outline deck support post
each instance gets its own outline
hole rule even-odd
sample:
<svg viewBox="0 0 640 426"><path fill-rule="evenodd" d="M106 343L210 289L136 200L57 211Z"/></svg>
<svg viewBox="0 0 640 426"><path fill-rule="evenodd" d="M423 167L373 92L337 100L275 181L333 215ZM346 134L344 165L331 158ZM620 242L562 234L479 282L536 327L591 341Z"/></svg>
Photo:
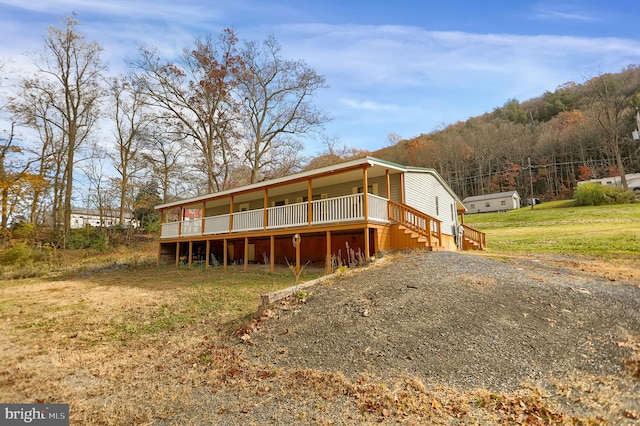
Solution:
<svg viewBox="0 0 640 426"><path fill-rule="evenodd" d="M190 269L192 265L193 249L193 241L189 241L188 258L188 266Z"/></svg>
<svg viewBox="0 0 640 426"><path fill-rule="evenodd" d="M246 272L248 271L248 267L249 247L249 241L248 237L245 237L244 240L244 271Z"/></svg>
<svg viewBox="0 0 640 426"><path fill-rule="evenodd" d="M370 253L369 246L370 242L369 233L369 228L365 226L364 231L364 251L365 261L368 261L370 257Z"/></svg>
<svg viewBox="0 0 640 426"><path fill-rule="evenodd" d="M228 241L225 237L223 240L223 270L227 271L228 257Z"/></svg>
<svg viewBox="0 0 640 426"><path fill-rule="evenodd" d="M207 270L210 266L210 261L209 263L210 255L210 245L211 241L209 240L206 241L205 258L205 267Z"/></svg>
<svg viewBox="0 0 640 426"><path fill-rule="evenodd" d="M300 273L300 246L302 245L301 242L302 242L299 236L298 236L297 240L296 249L296 275Z"/></svg>
<svg viewBox="0 0 640 426"><path fill-rule="evenodd" d="M175 265L176 267L179 266L180 250L180 243L178 242L176 242L175 259Z"/></svg>
<svg viewBox="0 0 640 426"><path fill-rule="evenodd" d="M331 274L332 270L331 257L331 231L327 230L326 233L326 255L325 259L326 271L326 275Z"/></svg>
<svg viewBox="0 0 640 426"><path fill-rule="evenodd" d="M275 239L274 235L270 235L270 271L273 273L275 270Z"/></svg>

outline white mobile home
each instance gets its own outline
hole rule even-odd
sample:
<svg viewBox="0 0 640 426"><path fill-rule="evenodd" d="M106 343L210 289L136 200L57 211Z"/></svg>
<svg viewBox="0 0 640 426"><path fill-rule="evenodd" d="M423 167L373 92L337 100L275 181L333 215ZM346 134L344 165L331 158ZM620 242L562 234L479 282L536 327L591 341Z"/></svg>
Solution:
<svg viewBox="0 0 640 426"><path fill-rule="evenodd" d="M617 188L622 188L622 185L620 176L616 176L604 178L594 179L578 182L578 185L589 183L596 183L601 185L606 186ZM640 192L640 173L633 173L627 174L625 176L629 190Z"/></svg>
<svg viewBox="0 0 640 426"><path fill-rule="evenodd" d="M467 197L463 201L468 213L475 213L492 212L512 210L520 208L521 199L517 191L510 191L506 192Z"/></svg>
<svg viewBox="0 0 640 426"><path fill-rule="evenodd" d="M230 261L243 261L246 269L249 262L269 261L272 271L275 264L300 256L302 262L324 262L329 273L332 258L348 250L362 251L365 260L383 250L424 248L430 250L457 250L458 215L464 216L465 206L434 169L403 166L370 157L364 157L325 167L228 190L156 206L161 214L161 232L158 250L158 264L178 264L182 261L191 266L195 253L204 253L194 260L209 262L213 256L225 267ZM469 240L478 239L478 247L483 248L483 233L469 234L464 237Z"/></svg>

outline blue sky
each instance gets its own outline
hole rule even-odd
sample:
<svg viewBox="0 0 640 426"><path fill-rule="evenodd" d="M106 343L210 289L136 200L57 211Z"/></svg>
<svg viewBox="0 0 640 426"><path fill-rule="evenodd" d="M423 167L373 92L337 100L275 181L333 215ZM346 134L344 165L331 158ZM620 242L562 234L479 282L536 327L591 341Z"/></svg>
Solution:
<svg viewBox="0 0 640 426"><path fill-rule="evenodd" d="M24 52L41 52L47 28L69 13L75 12L80 23L79 30L105 48L103 55L113 74L125 71L124 59L135 57L140 42L157 47L167 59L198 37L207 34L217 35L223 28L234 28L241 40L262 40L273 33L282 46L285 58L304 60L326 78L330 87L318 96L316 104L334 118L325 128L326 137L337 139L339 146L373 150L386 146L390 132L409 138L492 110L513 98L523 101L540 95L568 81L580 82L605 72L617 72L628 65L640 63L640 4L635 0L472 1L290 0L266 1L250 0L0 0L0 60L7 70L27 70L31 61ZM311 153L322 148L321 143L308 141L307 151Z"/></svg>

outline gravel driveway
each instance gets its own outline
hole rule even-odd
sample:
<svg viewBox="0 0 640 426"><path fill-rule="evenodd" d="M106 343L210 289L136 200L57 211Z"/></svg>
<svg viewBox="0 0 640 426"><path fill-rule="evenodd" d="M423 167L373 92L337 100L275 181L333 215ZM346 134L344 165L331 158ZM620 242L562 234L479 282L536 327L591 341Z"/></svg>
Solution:
<svg viewBox="0 0 640 426"><path fill-rule="evenodd" d="M413 252L393 255L376 266L310 288L305 303L285 302L274 305L274 317L264 322L260 330L252 334L248 355L258 363L276 368L316 370L341 373L351 380L366 374L385 380L405 376L415 378L431 388L446 386L465 391L484 389L493 392L510 392L527 386L542 389L569 414L591 416L612 422L631 421L640 410L640 381L624 364L639 354L633 351L640 337L640 288L628 284L608 281L558 266L558 260L551 265L541 260L515 265L475 255L449 252ZM600 404L588 402L590 394L606 400Z"/></svg>

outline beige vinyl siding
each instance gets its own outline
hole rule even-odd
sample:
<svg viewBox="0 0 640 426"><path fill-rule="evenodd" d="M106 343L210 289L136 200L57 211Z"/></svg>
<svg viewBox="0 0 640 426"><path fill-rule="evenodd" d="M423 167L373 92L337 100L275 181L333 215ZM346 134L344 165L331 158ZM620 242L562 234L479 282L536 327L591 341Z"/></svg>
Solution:
<svg viewBox="0 0 640 426"><path fill-rule="evenodd" d="M390 188L391 186L390 195L390 200L397 202L401 202L401 174L398 173L390 175ZM384 188L384 194L386 194L386 182ZM384 196L386 195L381 195Z"/></svg>
<svg viewBox="0 0 640 426"><path fill-rule="evenodd" d="M441 228L442 233L450 235L454 235L457 224L457 216L452 220L451 213L451 204L455 205L455 200L447 190L431 173L423 172L405 172L405 202L406 204L442 221ZM436 200L437 199L438 208L436 212Z"/></svg>

